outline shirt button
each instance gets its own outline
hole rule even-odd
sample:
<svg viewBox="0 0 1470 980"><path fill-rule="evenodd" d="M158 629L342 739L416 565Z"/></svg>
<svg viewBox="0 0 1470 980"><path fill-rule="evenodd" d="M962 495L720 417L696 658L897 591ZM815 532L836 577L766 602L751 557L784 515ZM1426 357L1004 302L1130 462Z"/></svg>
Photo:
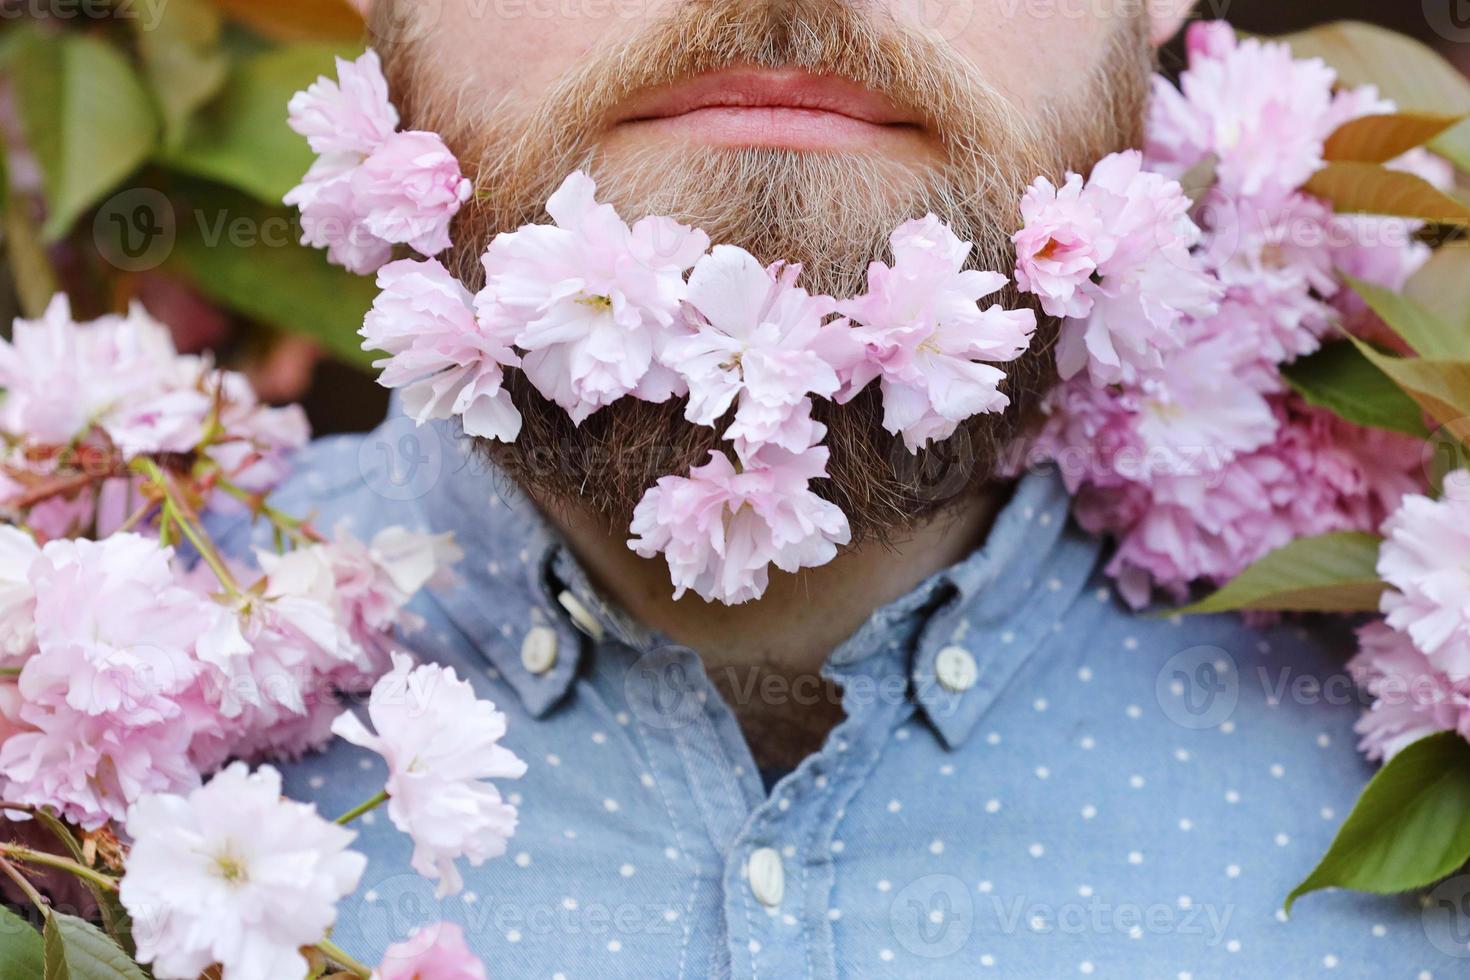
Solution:
<svg viewBox="0 0 1470 980"><path fill-rule="evenodd" d="M956 646L950 646L940 651L936 660L935 671L940 684L949 691L955 693L963 693L974 687L978 680L978 667L972 655L966 649Z"/></svg>
<svg viewBox="0 0 1470 980"><path fill-rule="evenodd" d="M784 897L784 871L781 858L778 852L771 848L761 848L751 854L748 865L748 874L750 886L754 897L764 906L768 908L780 907Z"/></svg>
<svg viewBox="0 0 1470 980"><path fill-rule="evenodd" d="M523 667L533 675L544 675L556 665L558 641L555 631L551 627L541 626L534 628L527 633L522 646L521 659Z"/></svg>
<svg viewBox="0 0 1470 980"><path fill-rule="evenodd" d="M559 602L579 629L585 634L596 641L601 641L604 637L604 630L600 622L591 614L583 603L569 591L562 591L558 597Z"/></svg>

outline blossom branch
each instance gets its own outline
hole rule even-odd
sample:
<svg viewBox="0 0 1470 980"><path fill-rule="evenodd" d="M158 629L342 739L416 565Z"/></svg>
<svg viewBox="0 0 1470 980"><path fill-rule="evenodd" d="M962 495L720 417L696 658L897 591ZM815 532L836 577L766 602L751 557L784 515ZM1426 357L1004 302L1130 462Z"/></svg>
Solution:
<svg viewBox="0 0 1470 980"><path fill-rule="evenodd" d="M353 975L366 980L372 976L372 970L356 960L329 939L324 939L317 944L316 948L339 966L344 968Z"/></svg>
<svg viewBox="0 0 1470 980"><path fill-rule="evenodd" d="M347 826L359 818L383 805L390 799L389 793L385 790L380 792L372 798L346 812L335 821L338 825Z"/></svg>
<svg viewBox="0 0 1470 980"><path fill-rule="evenodd" d="M118 890L117 880L96 870L69 859L39 851L12 843L13 844L0 844L0 855L28 864L38 865L68 872L97 886L113 892Z"/></svg>

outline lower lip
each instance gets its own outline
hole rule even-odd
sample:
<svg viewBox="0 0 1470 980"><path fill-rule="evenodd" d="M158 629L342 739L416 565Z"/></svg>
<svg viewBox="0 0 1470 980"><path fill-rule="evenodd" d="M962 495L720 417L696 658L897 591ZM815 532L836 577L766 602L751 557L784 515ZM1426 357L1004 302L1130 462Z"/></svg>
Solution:
<svg viewBox="0 0 1470 980"><path fill-rule="evenodd" d="M772 107L708 107L673 116L633 121L623 124L626 128L651 130L709 145L729 147L762 147L812 151L858 151L872 148L898 137L915 135L917 128L909 125L884 125L829 111L776 106Z"/></svg>

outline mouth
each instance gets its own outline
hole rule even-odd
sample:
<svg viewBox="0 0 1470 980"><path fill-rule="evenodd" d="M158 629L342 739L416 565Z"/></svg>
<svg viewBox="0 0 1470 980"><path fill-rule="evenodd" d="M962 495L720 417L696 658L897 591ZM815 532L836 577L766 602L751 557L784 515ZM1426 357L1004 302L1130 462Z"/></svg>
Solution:
<svg viewBox="0 0 1470 980"><path fill-rule="evenodd" d="M895 140L924 139L924 124L883 95L843 78L791 69L740 68L710 73L644 93L632 100L614 128L630 135L641 133L720 147L765 147L809 151L848 152L890 148Z"/></svg>

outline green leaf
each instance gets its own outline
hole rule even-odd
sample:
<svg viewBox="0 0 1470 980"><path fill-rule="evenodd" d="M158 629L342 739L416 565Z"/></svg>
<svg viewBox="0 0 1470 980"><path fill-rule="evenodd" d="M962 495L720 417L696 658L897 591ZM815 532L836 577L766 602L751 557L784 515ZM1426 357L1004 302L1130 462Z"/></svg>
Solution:
<svg viewBox="0 0 1470 980"><path fill-rule="evenodd" d="M1353 289L1358 292L1380 318L1420 356L1433 359L1445 359L1470 358L1470 331L1453 329L1429 310L1424 308L1402 293L1391 291L1352 277L1345 277Z"/></svg>
<svg viewBox="0 0 1470 980"><path fill-rule="evenodd" d="M32 925L0 904L0 977L16 979L42 977L44 969L44 953L41 935Z"/></svg>
<svg viewBox="0 0 1470 980"><path fill-rule="evenodd" d="M335 74L335 56L352 54L351 50L338 45L296 44L245 59L233 69L219 97L195 118L185 142L165 155L162 162L178 170L215 180L246 192L269 204L277 204L301 179L315 158L306 141L287 126L287 105L291 97L323 75Z"/></svg>
<svg viewBox="0 0 1470 980"><path fill-rule="evenodd" d="M1416 113L1400 113L1365 116L1355 119L1338 128L1326 141L1323 158L1329 162L1344 161L1387 164L1408 151L1432 141L1464 120L1460 115Z"/></svg>
<svg viewBox="0 0 1470 980"><path fill-rule="evenodd" d="M1440 248L1408 283L1403 295L1451 328L1453 336L1464 338L1464 346L1470 350L1470 247L1463 243L1451 243Z"/></svg>
<svg viewBox="0 0 1470 980"><path fill-rule="evenodd" d="M210 0L140 0L134 23L145 72L162 115L165 146L174 147L181 142L192 114L219 92L227 75L228 61L220 46L221 18Z"/></svg>
<svg viewBox="0 0 1470 980"><path fill-rule="evenodd" d="M46 191L48 218L42 232L44 240L54 241L69 231L77 217L133 173L150 155L158 139L158 123L148 96L131 65L115 48L95 38L78 34L38 35L29 38L14 55L12 65L19 114L27 142L39 162Z"/></svg>
<svg viewBox="0 0 1470 980"><path fill-rule="evenodd" d="M44 934L45 980L147 980L146 975L121 948L96 927L82 919L53 911L48 916Z"/></svg>
<svg viewBox="0 0 1470 980"><path fill-rule="evenodd" d="M1439 190L1419 176L1370 163L1338 162L1328 164L1308 181L1303 190L1330 202L1338 213L1355 213L1414 218L1435 223L1470 227L1470 208L1453 197Z"/></svg>
<svg viewBox="0 0 1470 980"><path fill-rule="evenodd" d="M1356 338L1349 338L1367 358L1409 394L1416 402L1460 442L1470 446L1470 362L1396 358L1382 354Z"/></svg>
<svg viewBox="0 0 1470 980"><path fill-rule="evenodd" d="M1393 100L1401 111L1463 115L1470 111L1470 82L1442 56L1429 46L1400 33L1362 22L1342 21L1278 38L1290 44L1297 58L1320 57L1336 70L1342 85L1351 88L1375 84L1383 96Z"/></svg>
<svg viewBox="0 0 1470 980"><path fill-rule="evenodd" d="M244 315L292 333L310 336L343 360L362 367L368 367L374 358L362 350L358 331L378 292L372 277L360 277L328 264L323 253L300 245L295 214L282 207L266 207L242 195L217 189L210 195L195 193L196 208L181 221L171 262L216 301Z"/></svg>
<svg viewBox="0 0 1470 980"><path fill-rule="evenodd" d="M1385 588L1375 570L1381 538L1368 534L1340 533L1299 540L1264 557L1211 597L1179 612L1191 615L1247 610L1266 611L1345 612L1378 611L1380 597Z"/></svg>
<svg viewBox="0 0 1470 980"><path fill-rule="evenodd" d="M1425 887L1459 870L1470 858L1470 744L1453 731L1425 738L1400 752L1371 781L1318 867L1288 896L1285 906L1287 913L1299 897L1324 888L1339 887L1376 894L1394 894Z"/></svg>
<svg viewBox="0 0 1470 980"><path fill-rule="evenodd" d="M1299 360L1283 369L1283 375L1293 389L1309 402L1355 424L1402 433L1424 439L1429 434L1419 405L1379 369L1348 343L1332 343L1313 355Z"/></svg>

